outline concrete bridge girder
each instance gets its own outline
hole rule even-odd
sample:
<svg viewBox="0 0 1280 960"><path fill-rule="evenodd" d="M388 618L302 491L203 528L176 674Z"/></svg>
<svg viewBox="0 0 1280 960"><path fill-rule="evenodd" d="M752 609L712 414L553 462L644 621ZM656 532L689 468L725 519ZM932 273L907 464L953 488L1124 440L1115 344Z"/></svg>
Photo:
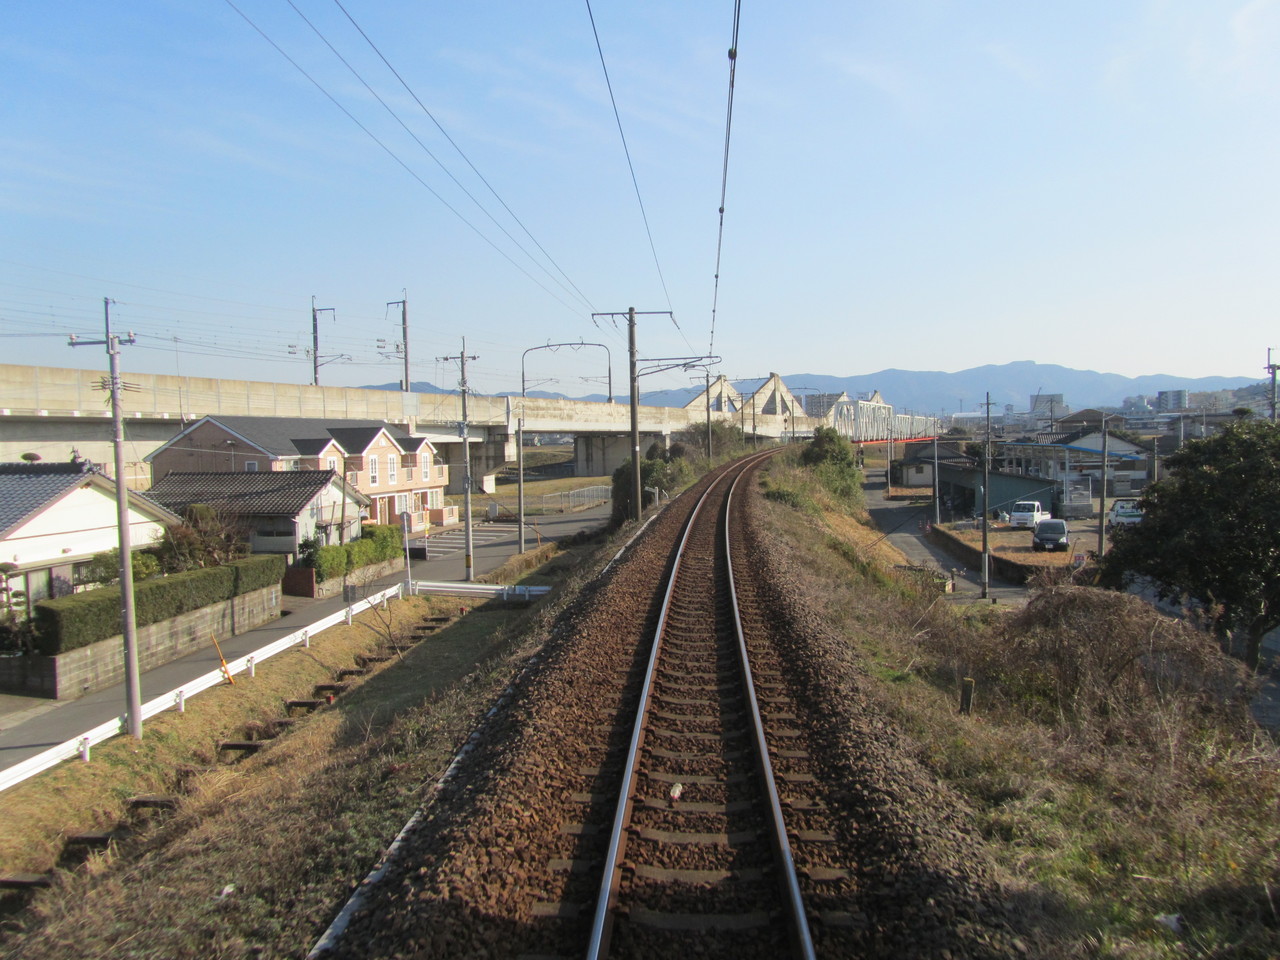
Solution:
<svg viewBox="0 0 1280 960"><path fill-rule="evenodd" d="M125 377L134 388L124 395L125 419L131 448L126 459L137 462L188 424L206 415L244 415L338 419L378 419L403 426L416 435L427 434L452 468L449 492L462 492L463 476L460 432L461 398L455 394L423 394L394 391L175 376L126 372ZM46 459L68 459L72 445L96 463L110 464L109 418L103 415L102 371L0 364L0 460L17 460L25 452L38 452ZM517 421L523 418L526 431L594 436L602 463L592 453L593 472L629 458L630 405L546 398L501 397L472 395L468 397L469 433L479 441L471 444L473 478L485 477L516 458L514 439ZM814 426L826 422L799 415L795 401L784 400L785 415L774 414L767 397L741 398L738 410L712 410L712 419L739 425L747 436L777 439L811 435ZM654 440L706 424L705 405L688 408L640 406L641 454ZM624 453L619 461L614 440L601 446L600 437L623 438ZM144 469L129 484L143 480Z"/></svg>
<svg viewBox="0 0 1280 960"><path fill-rule="evenodd" d="M574 446L575 476L611 476L614 471L630 459L632 454L630 434L579 434L575 435ZM639 439L642 458L655 441L665 450L669 444L669 435L641 432Z"/></svg>

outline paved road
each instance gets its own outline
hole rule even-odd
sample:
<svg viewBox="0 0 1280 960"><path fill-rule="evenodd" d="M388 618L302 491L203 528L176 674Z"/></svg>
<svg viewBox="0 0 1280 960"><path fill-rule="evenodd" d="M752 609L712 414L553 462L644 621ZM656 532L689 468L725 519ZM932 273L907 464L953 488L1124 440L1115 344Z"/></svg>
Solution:
<svg viewBox="0 0 1280 960"><path fill-rule="evenodd" d="M0 694L0 771L74 737L121 714L125 700L123 684L74 700L58 701L35 697ZM285 614L281 619L221 642L222 651L227 661L235 660L344 608L342 596L325 599L282 597ZM145 702L219 667L214 649L198 651L144 673L141 678L141 700ZM516 524L479 524L475 527L475 575L490 572L516 553L519 541ZM537 529L526 530L526 549L533 549L541 541L562 539L586 530L600 529L609 519L609 503L583 512L539 518ZM411 562L413 579L457 582L465 579L465 561L461 545L439 557ZM369 589L372 593L405 579L401 573L378 579ZM452 533L438 541L442 549L454 540Z"/></svg>
<svg viewBox="0 0 1280 960"><path fill-rule="evenodd" d="M886 499L886 486L883 479L869 480L865 488L866 503L872 519L886 535L889 543L900 550L913 565L934 569L946 574L955 574L956 589L953 598L965 602L982 600L981 571L967 569L960 561L924 538L925 526L932 521L932 505ZM1024 604L1028 593L1025 587L1004 581L991 574L988 583L988 599L1003 604Z"/></svg>

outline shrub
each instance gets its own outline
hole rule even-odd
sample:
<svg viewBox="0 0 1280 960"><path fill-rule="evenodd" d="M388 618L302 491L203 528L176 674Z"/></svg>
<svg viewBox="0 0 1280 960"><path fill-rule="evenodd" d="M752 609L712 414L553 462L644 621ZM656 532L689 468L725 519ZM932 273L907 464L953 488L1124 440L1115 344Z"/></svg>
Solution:
<svg viewBox="0 0 1280 960"><path fill-rule="evenodd" d="M150 580L135 585L135 621L138 626L146 626L277 583L283 578L284 557L265 555L248 558L219 567L212 567ZM82 593L38 602L34 612L37 650L51 656L77 649L122 633L120 588L116 585Z"/></svg>
<svg viewBox="0 0 1280 960"><path fill-rule="evenodd" d="M341 544L319 547L315 552L315 560L314 564L317 582L341 577L348 570L346 545Z"/></svg>

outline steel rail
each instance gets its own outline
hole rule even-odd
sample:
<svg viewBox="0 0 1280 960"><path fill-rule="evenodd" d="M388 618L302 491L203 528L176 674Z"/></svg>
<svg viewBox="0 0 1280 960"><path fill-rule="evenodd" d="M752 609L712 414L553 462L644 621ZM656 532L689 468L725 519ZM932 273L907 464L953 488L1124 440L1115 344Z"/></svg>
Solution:
<svg viewBox="0 0 1280 960"><path fill-rule="evenodd" d="M711 495L730 476L728 470L708 486L688 518L671 568L647 665L618 797L618 806L610 836L586 956L587 960L602 960L607 953L611 931L614 887L633 805L633 793L659 654L682 560L694 525ZM799 892L798 882L770 764L759 710L747 661L738 604L734 594L732 607L744 678L753 715L758 765L770 802L773 830L772 845L781 867L792 941L798 956L808 960L814 957L812 942ZM770 451L750 458L740 465L730 484L730 492L725 501L726 549L728 545L728 511L733 489L751 465L775 452ZM730 563L730 591L734 589Z"/></svg>
<svg viewBox="0 0 1280 960"><path fill-rule="evenodd" d="M674 591L680 564L696 520L711 493L721 482L723 475L708 486L687 520L673 564L663 601L647 665L624 771L623 781L619 793L618 807L611 832L586 955L587 960L601 960L607 950L615 874L617 873L625 830L630 818L633 787L645 731L644 720L648 710L662 637Z"/></svg>
<svg viewBox="0 0 1280 960"><path fill-rule="evenodd" d="M729 518L738 482L748 471L749 467L743 469L733 481L724 505L724 543L734 623L740 662L753 724L757 753L758 768L769 803L773 828L770 837L780 868L780 880L789 917L792 940L796 955L807 960L813 960L815 952L799 887L797 874L767 747L763 723L749 661L748 651L743 630L732 561Z"/></svg>

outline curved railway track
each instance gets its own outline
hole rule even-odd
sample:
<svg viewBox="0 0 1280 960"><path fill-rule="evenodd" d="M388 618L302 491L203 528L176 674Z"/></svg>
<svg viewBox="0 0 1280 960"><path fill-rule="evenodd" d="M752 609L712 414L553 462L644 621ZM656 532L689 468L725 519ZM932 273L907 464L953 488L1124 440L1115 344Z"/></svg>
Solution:
<svg viewBox="0 0 1280 960"><path fill-rule="evenodd" d="M312 954L324 958L626 958L931 957L1001 956L989 896L951 814L940 811L937 790L897 761L885 721L863 712L844 642L819 638L790 599L768 540L751 522L759 507L750 458L704 479L662 511L607 570L555 616L500 710L493 713L399 844L399 854L351 911L345 932Z"/></svg>
<svg viewBox="0 0 1280 960"><path fill-rule="evenodd" d="M696 955L751 955L813 957L813 949L770 756L770 749L734 587L730 516L735 486L755 462L746 460L720 476L703 494L688 521L665 586L662 606L639 695L586 955L591 960L606 957L615 938L624 955L643 955L698 940Z"/></svg>

